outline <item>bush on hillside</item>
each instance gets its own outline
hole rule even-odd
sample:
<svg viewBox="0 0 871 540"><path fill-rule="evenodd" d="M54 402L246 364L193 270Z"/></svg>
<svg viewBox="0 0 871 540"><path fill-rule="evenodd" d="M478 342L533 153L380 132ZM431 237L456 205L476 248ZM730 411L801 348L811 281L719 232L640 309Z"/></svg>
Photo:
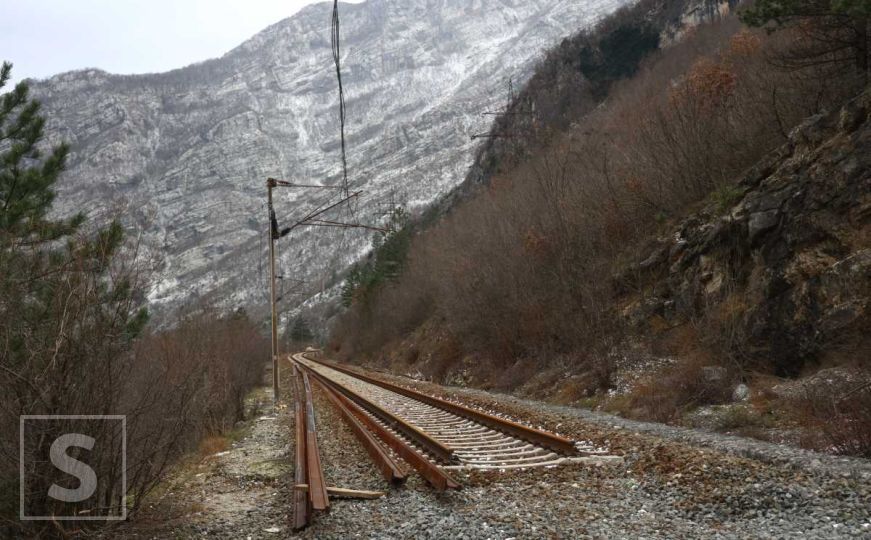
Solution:
<svg viewBox="0 0 871 540"><path fill-rule="evenodd" d="M797 72L774 69L769 60L790 45L795 36L785 32L773 35L742 29L735 17L699 27L690 36L643 63L635 77L611 88L606 106L582 115L583 120L519 165L499 175L437 223L413 237L403 271L341 317L332 335L344 354L374 353L387 343L400 339L429 316L439 317L468 353L475 352L513 364L515 358L547 357L582 350L607 351L625 332L624 306L615 306L618 296L612 277L623 270L648 237L714 195L726 197L740 173L786 140L787 132L807 116L834 106L857 89L851 74L844 74L839 88L810 68ZM656 291L637 290L643 297Z"/></svg>
<svg viewBox="0 0 871 540"><path fill-rule="evenodd" d="M89 434L103 445L88 462L100 480L95 494L87 499L117 515L124 496L133 511L175 458L195 447L200 435L225 430L240 416L242 395L258 378L258 368L266 357L265 340L242 312L225 318L209 312L185 318L175 330L154 333L147 327L148 315L143 307L151 264L142 257L138 244L128 238L117 219L104 226L87 226L81 214L68 219L51 219L54 185L64 169L68 146L45 148L39 103L30 99L26 83L21 83L0 98L0 389L0 535L12 537L40 535L49 526L55 534L66 536L65 525L81 528L82 522L19 521L18 493L21 488L28 515L68 515L79 508L64 505L48 495L50 486L68 482L68 475L45 467L48 434L74 433L75 420L61 419L50 424L38 423L19 441L19 420L24 415L125 415L127 431L127 493L121 493L118 477L123 443L114 423L96 422ZM0 88L10 79L11 64L0 69ZM20 469L25 474L26 485L18 486Z"/></svg>

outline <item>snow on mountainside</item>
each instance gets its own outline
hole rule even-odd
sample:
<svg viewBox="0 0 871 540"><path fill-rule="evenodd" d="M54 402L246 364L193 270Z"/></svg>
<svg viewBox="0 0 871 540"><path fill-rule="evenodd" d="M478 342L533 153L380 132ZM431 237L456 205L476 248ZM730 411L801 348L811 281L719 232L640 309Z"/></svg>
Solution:
<svg viewBox="0 0 871 540"><path fill-rule="evenodd" d="M59 188L58 213L83 210L96 217L120 206L128 222L143 227L146 246L164 260L148 299L160 310L170 309L191 298L213 294L224 306L262 304L265 300L266 178L270 176L304 183L335 184L340 180L337 87L330 46L330 5L321 2L266 29L222 57L162 74L115 76L95 69L66 73L32 84L35 95L43 101L52 141L68 140L74 149ZM343 81L346 89L349 174L352 188L365 190L355 212L358 220L372 222L377 204L395 189L411 208L428 204L463 180L474 146L468 135L487 130L486 119L479 114L504 104L508 78L522 84L545 49L620 6L625 0L370 0L362 4L341 4ZM300 230L281 242L280 273L309 281L308 292L366 252L369 234L321 228ZM282 226L326 196L322 192L278 190L275 208ZM288 297L285 306L302 299Z"/></svg>

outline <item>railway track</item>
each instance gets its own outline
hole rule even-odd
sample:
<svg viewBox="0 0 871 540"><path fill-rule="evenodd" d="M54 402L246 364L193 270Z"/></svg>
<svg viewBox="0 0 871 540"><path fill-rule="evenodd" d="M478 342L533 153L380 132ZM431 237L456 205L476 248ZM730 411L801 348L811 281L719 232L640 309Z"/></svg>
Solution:
<svg viewBox="0 0 871 540"><path fill-rule="evenodd" d="M358 373L341 366L300 353L291 357L297 381L297 441L297 486L305 485L308 496L305 500L296 492L294 526L299 529L307 524L312 510L329 510L328 489L324 485L317 452L309 380L319 385L389 483L398 485L405 481L408 468L413 469L437 490L458 489L461 485L450 475L450 471L460 469L504 470L522 468L551 467L598 452L583 448L566 438ZM324 499L316 499L321 492Z"/></svg>
<svg viewBox="0 0 871 540"><path fill-rule="evenodd" d="M457 405L391 384L387 387L375 384L375 380L326 363L315 361L300 355L300 361L319 374L378 404L396 416L422 431L449 449L448 454L430 455L446 468L459 468L500 469L557 465L563 462L567 456L581 453L570 440L475 411L490 420L491 426L461 414L467 411L446 410L446 406Z"/></svg>

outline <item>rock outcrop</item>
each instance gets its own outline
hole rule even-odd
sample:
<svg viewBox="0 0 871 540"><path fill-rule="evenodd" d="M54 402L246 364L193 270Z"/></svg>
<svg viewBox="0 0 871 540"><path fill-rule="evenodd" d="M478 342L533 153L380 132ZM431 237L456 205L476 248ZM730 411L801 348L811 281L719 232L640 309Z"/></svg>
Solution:
<svg viewBox="0 0 871 540"><path fill-rule="evenodd" d="M651 292L643 302L636 299L626 314L642 325L654 315L674 323L692 319L704 322L739 361L773 368L779 375L796 375L808 363L839 355L850 359L869 352L868 330L871 326L871 118L871 90L835 112L810 118L791 133L788 143L762 160L737 185L737 201L727 209L718 211L714 204L685 220L671 237L657 240L629 275L639 276Z"/></svg>

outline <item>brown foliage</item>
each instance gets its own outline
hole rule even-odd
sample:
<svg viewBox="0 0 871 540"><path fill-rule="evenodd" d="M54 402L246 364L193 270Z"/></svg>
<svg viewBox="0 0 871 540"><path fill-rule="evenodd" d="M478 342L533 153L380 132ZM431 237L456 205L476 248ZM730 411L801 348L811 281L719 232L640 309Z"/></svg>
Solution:
<svg viewBox="0 0 871 540"><path fill-rule="evenodd" d="M226 450L229 446L229 442L227 438L222 436L207 436L199 443L199 451L202 456L209 456Z"/></svg>
<svg viewBox="0 0 871 540"><path fill-rule="evenodd" d="M796 411L799 421L808 430L804 440L805 444L815 449L841 454L871 457L871 371L860 371L853 383L846 388L832 388L827 385L806 388L802 394L792 400L792 410Z"/></svg>
<svg viewBox="0 0 871 540"><path fill-rule="evenodd" d="M710 114L716 114L715 109L726 106L734 94L737 80L737 76L731 66L722 62L715 62L708 58L703 58L696 62L690 69L684 80L672 89L669 95L670 105L677 108L698 107Z"/></svg>
<svg viewBox="0 0 871 540"><path fill-rule="evenodd" d="M663 422L668 422L677 419L681 413L697 406L722 403L729 399L731 385L726 381L711 377L705 370L702 362L691 359L681 361L649 376L635 387L629 396L623 412L632 417L648 419Z"/></svg>
<svg viewBox="0 0 871 540"><path fill-rule="evenodd" d="M135 511L146 493L153 488L170 465L183 454L196 449L202 436L219 434L229 429L242 417L244 393L259 381L263 359L268 358L268 342L242 313L223 317L209 310L204 310L183 318L175 329L145 335L135 342L131 351L119 351L107 357L89 355L86 347L75 361L76 366L57 364L42 376L70 382L60 393L43 401L30 403L28 414L109 414L126 416L127 499L131 511ZM0 400L4 413L0 462L4 489L17 494L14 483L17 478L17 414L8 416L15 404L14 397L34 382L22 378L2 382L8 391ZM120 439L112 438L112 447L104 449L97 462L89 461L101 480L101 487L114 485L102 481L119 469ZM35 490L29 497L36 497L40 486L49 485L58 478L37 476L35 470L30 473L28 487ZM104 506L117 505L122 493L108 491L98 494ZM28 465L35 459L27 440L25 454ZM112 432L104 430L101 435L93 431L94 438L110 438ZM217 439L206 439L205 445L214 450ZM44 510L50 512L56 502L46 500ZM15 530L19 521L6 522ZM17 508L8 510L10 515L17 515Z"/></svg>
<svg viewBox="0 0 871 540"><path fill-rule="evenodd" d="M645 61L634 78L614 85L605 104L592 111L582 110L531 157L503 168L497 181L455 206L447 216L414 237L405 273L381 292L365 309L356 306L342 316L332 335L345 354L372 353L402 337L430 316L441 320L467 354L474 353L496 360L497 366L517 366L517 376L504 375L511 380L523 375L516 358L550 358L574 353L578 365L593 370L595 358L603 357L627 330L612 279L667 222L679 218L721 190L726 197L737 176L787 139L786 133L807 116L843 101L856 87L837 88L808 69L800 73L773 68L767 58L790 43L788 32L772 36L743 30L735 18L729 17L718 23L699 27L691 36ZM633 404L661 420L684 407L720 399L719 389L707 387L700 378L701 365L689 363L661 375L665 383L651 381ZM733 342L741 338L728 304L702 322L706 343ZM728 321L727 335L717 336L717 321ZM599 379L610 380L609 369Z"/></svg>

